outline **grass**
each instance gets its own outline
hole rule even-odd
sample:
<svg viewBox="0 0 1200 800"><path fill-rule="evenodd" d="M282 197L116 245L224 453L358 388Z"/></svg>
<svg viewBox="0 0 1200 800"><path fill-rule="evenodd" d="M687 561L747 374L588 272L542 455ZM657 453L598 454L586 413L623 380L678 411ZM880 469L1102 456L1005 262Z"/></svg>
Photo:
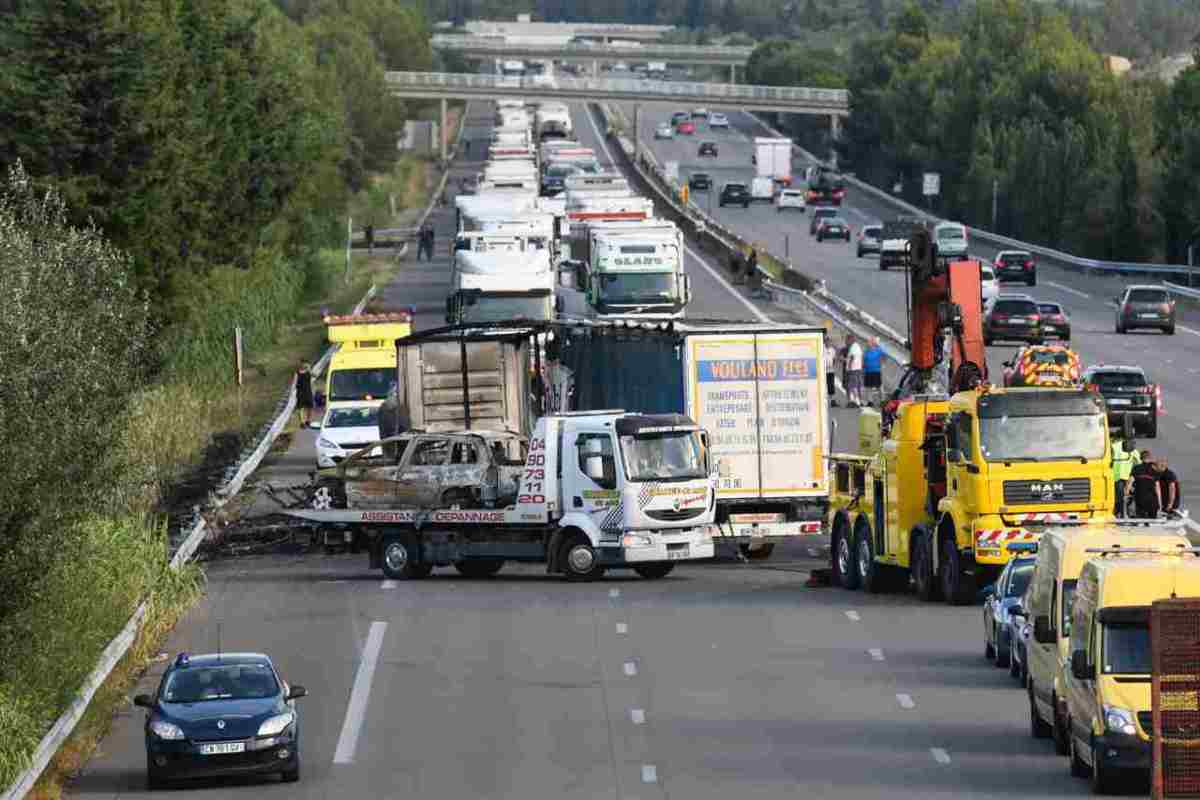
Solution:
<svg viewBox="0 0 1200 800"><path fill-rule="evenodd" d="M239 274L235 292L217 290L202 299L211 329L232 330L233 308L257 315L240 392L232 377L232 342L208 341L184 352L186 359L166 371L164 380L139 394L129 406L123 457L136 466L140 480L113 490L124 493L113 506L130 510L123 518L90 520L77 553L65 553L45 580L37 600L0 630L0 788L11 784L50 725L73 699L103 650L143 601L147 603L147 615L133 646L93 699L80 724L46 769L30 797L43 800L61 797L64 785L86 762L110 727L114 712L128 703L126 695L177 621L200 595L203 575L193 564L176 573L167 569L166 525L162 518L163 502L181 503L177 485L191 483L200 503L212 479L198 467L223 468L229 458L214 442L222 438L245 442L270 418L300 358L314 359L326 347L322 310L341 314L350 311L372 284L383 286L399 267L395 255L354 253L347 281L344 250L328 250L313 254L303 268L303 286L297 286L295 273L282 278ZM396 225L415 218L427 205L437 179L431 162L405 157L392 173L375 182L397 195ZM288 308L278 307L289 294L297 300Z"/></svg>

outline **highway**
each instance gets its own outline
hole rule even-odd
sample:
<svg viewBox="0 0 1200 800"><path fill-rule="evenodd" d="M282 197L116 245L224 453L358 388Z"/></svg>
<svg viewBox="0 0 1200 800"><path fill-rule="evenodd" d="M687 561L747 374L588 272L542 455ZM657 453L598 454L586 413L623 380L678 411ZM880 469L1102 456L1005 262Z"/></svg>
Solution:
<svg viewBox="0 0 1200 800"><path fill-rule="evenodd" d="M921 604L908 595L876 596L805 586L806 571L820 563L793 552L763 564L686 564L656 583L617 572L594 584L568 584L533 566L509 567L492 580L465 580L449 569L417 582L382 581L361 556L276 553L211 562L206 597L171 635L166 652L215 650L240 650L270 652L287 680L309 689L300 705L303 767L301 783L284 785L274 779L200 782L186 796L201 798L475 798L592 800L829 798L835 800L1058 798L1088 793L1046 742L1029 738L1025 696L1006 674L984 661L980 609ZM129 706L116 717L111 731L70 789L71 796L91 800L144 797L143 712ZM710 265L690 256L695 316L789 320L783 309L753 304ZM833 289L869 306L880 284L872 265L809 242L797 216L794 238L821 278L856 273ZM440 257L429 266L408 262L387 297L420 304L419 328L437 322L435 301L453 212L437 210ZM288 454L265 469L267 477L308 468L312 434L301 433ZM597 133L581 108L574 114L579 137L600 147ZM780 224L774 211L754 208L743 217L760 220L765 235ZM473 106L469 134L483 135L488 115ZM153 691L162 668L160 663L130 693Z"/></svg>

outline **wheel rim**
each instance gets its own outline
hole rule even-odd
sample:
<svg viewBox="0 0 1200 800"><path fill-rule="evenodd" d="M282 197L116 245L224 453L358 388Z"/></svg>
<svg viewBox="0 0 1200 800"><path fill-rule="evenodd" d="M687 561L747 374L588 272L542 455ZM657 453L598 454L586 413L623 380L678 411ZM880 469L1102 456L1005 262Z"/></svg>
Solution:
<svg viewBox="0 0 1200 800"><path fill-rule="evenodd" d="M581 544L571 548L568 555L568 561L573 571L579 573L585 573L589 571L594 567L596 558L594 552L590 546Z"/></svg>
<svg viewBox="0 0 1200 800"><path fill-rule="evenodd" d="M329 510L333 508L333 497L332 493L328 487L321 487L314 491L311 501L311 505L314 510Z"/></svg>
<svg viewBox="0 0 1200 800"><path fill-rule="evenodd" d="M839 539L838 552L838 567L841 575L848 575L851 561L850 544L844 536Z"/></svg>
<svg viewBox="0 0 1200 800"><path fill-rule="evenodd" d="M869 543L864 535L860 541L858 549L858 557L859 575L864 576L869 574L872 565L872 561Z"/></svg>
<svg viewBox="0 0 1200 800"><path fill-rule="evenodd" d="M396 541L392 541L386 546L383 556L385 563L391 571L400 571L405 568L409 560L407 550L403 543Z"/></svg>

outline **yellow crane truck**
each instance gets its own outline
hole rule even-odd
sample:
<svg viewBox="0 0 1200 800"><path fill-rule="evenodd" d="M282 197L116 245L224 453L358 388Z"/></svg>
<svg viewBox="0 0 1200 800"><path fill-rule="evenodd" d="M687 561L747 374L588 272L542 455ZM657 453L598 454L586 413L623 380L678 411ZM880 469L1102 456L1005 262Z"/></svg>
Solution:
<svg viewBox="0 0 1200 800"><path fill-rule="evenodd" d="M1114 502L1111 474L1112 453L1104 404L1099 395L1082 389L1020 388L1000 389L983 384L951 395L916 395L897 403L886 433L882 432L880 413L867 409L859 417L859 454L831 454L835 485L831 495L832 579L845 588L876 592L906 588L911 577L918 595L925 600L945 599L951 605L971 602L977 589L990 583L1015 552L1040 538L1039 527L1061 520L1106 520L1112 517Z"/></svg>

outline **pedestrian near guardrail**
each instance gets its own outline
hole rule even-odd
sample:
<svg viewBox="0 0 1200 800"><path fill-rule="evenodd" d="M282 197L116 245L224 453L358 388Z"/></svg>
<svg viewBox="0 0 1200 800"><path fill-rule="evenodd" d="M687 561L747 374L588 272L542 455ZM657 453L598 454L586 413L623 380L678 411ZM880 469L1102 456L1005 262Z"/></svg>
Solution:
<svg viewBox="0 0 1200 800"><path fill-rule="evenodd" d="M369 253L373 253L374 243L375 239L374 235L375 231L373 224L366 224L364 231L365 237Z"/></svg>
<svg viewBox="0 0 1200 800"><path fill-rule="evenodd" d="M1141 463L1132 469L1133 493L1137 517L1143 519L1152 519L1157 517L1162 507L1162 503L1158 475L1154 468L1154 460L1150 450L1145 449L1141 451Z"/></svg>
<svg viewBox="0 0 1200 800"><path fill-rule="evenodd" d="M426 260L432 260L433 255L435 235L432 227L429 223L425 223L420 230L418 237L418 247L417 260L420 261L423 254Z"/></svg>
<svg viewBox="0 0 1200 800"><path fill-rule="evenodd" d="M868 346L863 354L863 377L866 405L873 406L877 404L881 406L883 401L882 382L882 368L883 352L877 337L873 336L868 339Z"/></svg>
<svg viewBox="0 0 1200 800"><path fill-rule="evenodd" d="M1113 450L1113 464L1112 473L1114 482L1115 516L1120 517L1125 517L1131 488L1131 477L1133 468L1140 462L1140 455L1133 440L1126 441L1119 439L1115 439L1112 444Z"/></svg>
<svg viewBox="0 0 1200 800"><path fill-rule="evenodd" d="M848 398L848 407L859 408L863 403L863 368L864 354L863 349L856 338L852 335L848 335L849 346L847 351L845 388Z"/></svg>
<svg viewBox="0 0 1200 800"><path fill-rule="evenodd" d="M1161 457L1154 463L1159 487L1159 492L1162 503L1162 511L1167 514L1177 513L1181 506L1181 499L1177 475L1169 467L1166 457Z"/></svg>
<svg viewBox="0 0 1200 800"><path fill-rule="evenodd" d="M299 411L302 428L307 428L311 425L312 411L314 404L311 368L308 360L302 360L299 364L296 375L296 406Z"/></svg>
<svg viewBox="0 0 1200 800"><path fill-rule="evenodd" d="M836 408L839 404L836 395L836 377L837 349L834 345L832 339L828 339L825 344L824 361L824 365L826 374L827 392L831 405Z"/></svg>

